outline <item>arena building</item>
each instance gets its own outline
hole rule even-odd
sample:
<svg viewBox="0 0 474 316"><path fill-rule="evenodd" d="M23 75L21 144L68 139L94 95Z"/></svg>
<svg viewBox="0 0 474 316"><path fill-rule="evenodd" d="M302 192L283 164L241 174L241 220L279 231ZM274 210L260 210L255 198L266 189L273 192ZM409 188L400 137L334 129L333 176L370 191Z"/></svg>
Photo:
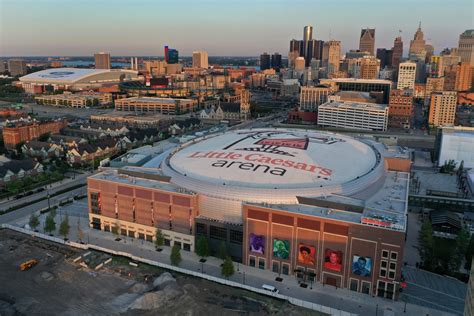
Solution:
<svg viewBox="0 0 474 316"><path fill-rule="evenodd" d="M93 69L71 68L53 68L32 73L19 78L21 85L27 93L33 93L31 94L50 92L57 90L71 90L75 91L97 89L104 85L123 82L124 81L138 80L138 71L119 69Z"/></svg>
<svg viewBox="0 0 474 316"><path fill-rule="evenodd" d="M205 235L214 254L224 247L234 260L261 269L267 269L279 274L293 275L305 282L314 281L392 299L398 296L405 239L410 162L409 154L398 148L394 149L373 141L324 132L282 129L257 129L235 131L205 136L180 145L176 145L141 166L128 166L116 169L110 168L88 178L88 189L91 227L108 231L115 227L121 234L153 241L156 227L162 230L167 245L179 245L183 250L194 251L195 236Z"/></svg>

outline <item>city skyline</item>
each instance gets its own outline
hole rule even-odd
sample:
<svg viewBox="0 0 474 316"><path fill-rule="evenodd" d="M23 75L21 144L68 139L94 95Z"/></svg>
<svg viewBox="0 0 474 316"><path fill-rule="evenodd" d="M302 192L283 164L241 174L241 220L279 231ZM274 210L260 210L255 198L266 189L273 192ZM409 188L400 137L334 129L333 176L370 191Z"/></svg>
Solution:
<svg viewBox="0 0 474 316"><path fill-rule="evenodd" d="M384 9L389 15L378 15L377 2L370 0L354 3L347 1L336 3L302 1L262 1L255 3L249 1L225 3L209 0L196 3L186 0L161 5L148 0L132 3L121 1L69 1L47 0L42 1L22 0L18 1L0 0L1 27L0 40L0 56L87 56L99 51L108 51L113 56L163 56L163 45L177 48L182 56L191 56L194 50L205 50L212 56L258 56L263 52L278 52L286 57L291 39L302 39L304 25L313 25L313 38L325 40L334 39L342 41L342 52L359 48L360 29L369 27L377 30L375 48L391 48L400 29L406 51L420 20L428 43L434 44L436 53L446 47L457 47L460 33L472 27L472 10L465 9L473 6L470 1L459 0L446 7L442 1L417 1L416 6L407 0L384 4Z"/></svg>

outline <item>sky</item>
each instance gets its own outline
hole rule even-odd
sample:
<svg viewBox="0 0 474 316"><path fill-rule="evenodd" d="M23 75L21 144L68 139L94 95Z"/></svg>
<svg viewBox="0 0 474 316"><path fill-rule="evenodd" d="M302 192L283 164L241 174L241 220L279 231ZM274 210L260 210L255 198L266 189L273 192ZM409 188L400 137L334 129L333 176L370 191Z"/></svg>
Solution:
<svg viewBox="0 0 474 316"><path fill-rule="evenodd" d="M88 56L100 51L110 52L114 56L162 56L164 44L178 49L181 56L190 56L193 50L207 50L210 56L257 56L264 52L277 52L287 55L291 38L302 39L304 25L313 25L313 38L325 40L334 39L342 41L342 51L358 48L360 29L364 27L376 28L376 47L392 48L395 37L401 32L406 52L420 21L427 41L432 44L437 52L446 47L456 47L460 33L467 29L474 29L474 0L468 0L157 0L0 0L0 56Z"/></svg>

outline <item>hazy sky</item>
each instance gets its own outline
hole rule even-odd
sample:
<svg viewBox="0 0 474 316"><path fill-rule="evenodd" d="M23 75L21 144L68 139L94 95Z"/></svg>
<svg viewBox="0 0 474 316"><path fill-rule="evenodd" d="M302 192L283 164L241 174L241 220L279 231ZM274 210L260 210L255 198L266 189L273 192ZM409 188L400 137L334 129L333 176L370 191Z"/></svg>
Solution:
<svg viewBox="0 0 474 316"><path fill-rule="evenodd" d="M179 50L181 56L190 55L193 50L207 50L210 55L255 56L265 51L287 54L290 40L294 38L301 39L304 25L314 26L313 38L325 40L332 38L342 41L343 51L358 47L360 27L376 27L376 47L392 47L394 38L401 29L404 43L407 48L420 20L427 40L432 43L437 51L445 47L457 46L459 34L465 30L474 28L473 16L474 10L473 0L251 0L48 0L0 0L0 56L30 56L53 55L78 56L91 55L95 52L106 51L114 55L163 55L162 47L166 44Z"/></svg>

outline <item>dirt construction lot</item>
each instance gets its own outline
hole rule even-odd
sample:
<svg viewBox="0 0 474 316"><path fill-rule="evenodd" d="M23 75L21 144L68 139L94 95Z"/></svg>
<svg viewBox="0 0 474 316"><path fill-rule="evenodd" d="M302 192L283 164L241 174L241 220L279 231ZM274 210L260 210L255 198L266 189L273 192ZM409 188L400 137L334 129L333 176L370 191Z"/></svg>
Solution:
<svg viewBox="0 0 474 316"><path fill-rule="evenodd" d="M127 258L113 257L111 262L97 271L92 268L111 257L105 254L93 252L84 260L74 263L73 259L85 254L83 251L52 243L8 230L0 230L0 315L160 315L323 315L319 313L293 306L287 302L203 280L161 270L156 267L140 264L136 267L130 266ZM37 265L26 271L21 271L19 267L22 262L33 258L39 261Z"/></svg>

